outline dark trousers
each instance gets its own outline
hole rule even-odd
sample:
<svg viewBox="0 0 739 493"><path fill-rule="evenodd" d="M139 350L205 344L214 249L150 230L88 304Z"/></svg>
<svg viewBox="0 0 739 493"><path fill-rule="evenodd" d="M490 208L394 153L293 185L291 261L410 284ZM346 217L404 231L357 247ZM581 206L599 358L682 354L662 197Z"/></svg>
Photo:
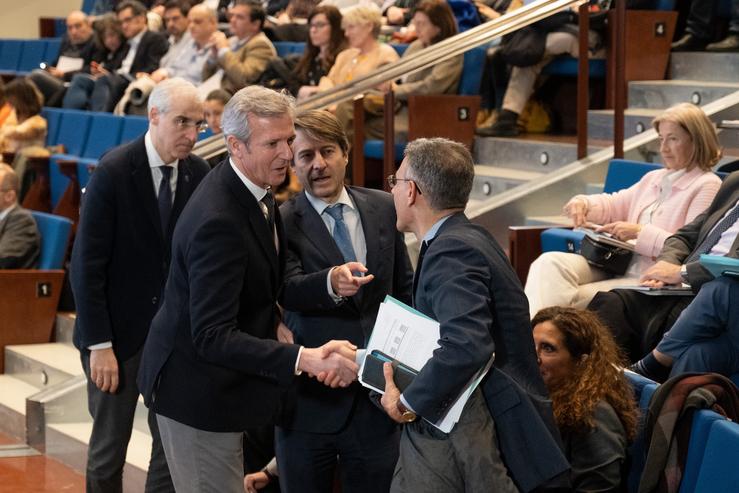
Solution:
<svg viewBox="0 0 739 493"><path fill-rule="evenodd" d="M44 106L51 107L59 107L66 89L64 85L64 81L55 77L45 70L39 69L35 69L28 76L35 84L44 97Z"/></svg>
<svg viewBox="0 0 739 493"><path fill-rule="evenodd" d="M111 73L96 79L90 99L90 110L101 112L112 112L118 102L123 96L130 81L126 78L116 73Z"/></svg>
<svg viewBox="0 0 739 493"><path fill-rule="evenodd" d="M355 407L347 424L340 432L333 434L312 433L278 428L276 435L276 448L280 483L283 493L331 493L338 465L342 493L381 493L389 491L394 469L398 456L399 430L385 416L383 426L377 427L379 409L369 401L363 391L355 400Z"/></svg>
<svg viewBox="0 0 739 493"><path fill-rule="evenodd" d="M595 312L603 323L609 328L617 343L632 362L637 361L653 350L657 346L663 335L674 323L682 311L692 300L693 296L651 296L634 290L617 289L609 291L597 293L587 308Z"/></svg>
<svg viewBox="0 0 739 493"><path fill-rule="evenodd" d="M717 4L719 0L691 0L687 22L686 31L700 38L707 39L712 39L714 35L715 15ZM739 0L732 0L729 27L729 31L739 35Z"/></svg>
<svg viewBox="0 0 739 493"><path fill-rule="evenodd" d="M133 428L134 416L139 394L136 379L142 352L123 362L119 361L119 387L115 394L100 391L90 379L89 351L83 350L81 356L83 367L88 380L87 386L89 411L93 418L93 428L89 443L86 473L86 492L115 493L122 491L122 476L126 458L126 452ZM174 492L154 413L149 410L148 421L153 441L150 461L145 488L145 492Z"/></svg>

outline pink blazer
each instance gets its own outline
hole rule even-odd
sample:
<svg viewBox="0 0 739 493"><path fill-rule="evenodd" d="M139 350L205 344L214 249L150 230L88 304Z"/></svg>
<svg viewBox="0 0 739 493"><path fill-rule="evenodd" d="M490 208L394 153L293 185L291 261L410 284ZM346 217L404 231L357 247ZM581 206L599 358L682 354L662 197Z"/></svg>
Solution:
<svg viewBox="0 0 739 493"><path fill-rule="evenodd" d="M673 184L671 194L654 213L651 224L646 224L637 236L635 249L642 257L642 269L648 267L661 251L664 241L681 227L690 222L710 205L721 184L721 180L712 172L706 172L696 167L679 178ZM586 200L588 204L587 220L595 223L604 224L619 221L637 223L641 213L659 198L661 181L670 170L661 169L649 172L638 182L629 188L610 194L583 195L578 197Z"/></svg>

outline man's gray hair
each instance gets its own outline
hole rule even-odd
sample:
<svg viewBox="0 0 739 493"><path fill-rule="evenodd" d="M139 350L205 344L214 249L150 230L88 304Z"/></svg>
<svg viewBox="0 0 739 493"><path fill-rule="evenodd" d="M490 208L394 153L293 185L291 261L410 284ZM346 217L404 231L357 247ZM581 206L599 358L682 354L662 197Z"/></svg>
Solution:
<svg viewBox="0 0 739 493"><path fill-rule="evenodd" d="M200 96L195 86L190 82L182 78L176 77L175 78L167 79L157 84L150 94L147 105L147 113L151 112L152 109L156 107L161 114L166 114L171 109L173 98L181 99L186 98L192 98L200 102Z"/></svg>
<svg viewBox="0 0 739 493"><path fill-rule="evenodd" d="M443 210L465 208L472 188L474 173L474 166L472 157L469 151L463 144L443 138L421 138L408 143L404 153L408 166L408 172L405 177L414 181L432 209L439 211Z"/></svg>
<svg viewBox="0 0 739 493"><path fill-rule="evenodd" d="M287 114L294 119L295 113L295 99L287 93L278 92L261 86L253 85L244 88L235 93L225 106L221 123L225 139L232 135L242 142L247 143L252 132L247 117L250 114L257 117L280 117Z"/></svg>

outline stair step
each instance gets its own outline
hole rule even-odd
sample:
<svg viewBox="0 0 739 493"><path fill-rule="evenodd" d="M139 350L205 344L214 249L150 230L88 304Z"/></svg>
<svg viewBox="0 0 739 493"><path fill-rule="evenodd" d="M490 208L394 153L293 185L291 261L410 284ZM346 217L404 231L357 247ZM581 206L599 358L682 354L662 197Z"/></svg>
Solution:
<svg viewBox="0 0 739 493"><path fill-rule="evenodd" d="M71 345L73 344L73 339L74 327L76 319L76 314L72 312L61 312L57 314L56 320L54 338L55 336L54 342L63 343Z"/></svg>
<svg viewBox="0 0 739 493"><path fill-rule="evenodd" d="M628 102L630 108L665 109L681 102L690 102L697 105L704 105L739 90L739 82L735 80L730 82L691 80L678 80L636 81L629 82L629 93Z"/></svg>
<svg viewBox="0 0 739 493"><path fill-rule="evenodd" d="M473 154L474 162L482 164L492 164L496 166L546 173L550 172L576 160L578 155L575 143L547 140L545 136L539 140L530 136L526 136L521 138L491 137L476 137ZM594 152L601 149L599 147L590 145L589 152Z"/></svg>
<svg viewBox="0 0 739 493"><path fill-rule="evenodd" d="M37 388L18 378L8 375L0 375L0 432L26 442L25 434L26 426L25 420L26 408L26 398L38 392Z"/></svg>
<svg viewBox="0 0 739 493"><path fill-rule="evenodd" d="M471 196L471 200L484 200L521 184L540 177L545 173L497 166L485 165L475 165L475 174Z"/></svg>
<svg viewBox="0 0 739 493"><path fill-rule="evenodd" d="M630 109L625 109L624 116L624 138L627 139L652 128L652 120L663 111L659 109L639 108ZM614 120L613 122L614 110L588 110L588 137L595 139L612 140L613 136Z"/></svg>
<svg viewBox="0 0 739 493"><path fill-rule="evenodd" d="M735 82L739 81L739 53L680 52L671 54L669 71L671 79L706 80L714 81Z"/></svg>
<svg viewBox="0 0 739 493"><path fill-rule="evenodd" d="M44 343L40 344L12 345L5 348L5 373L14 376L39 389L61 382L73 376L83 374L79 353L74 347L60 343Z"/></svg>

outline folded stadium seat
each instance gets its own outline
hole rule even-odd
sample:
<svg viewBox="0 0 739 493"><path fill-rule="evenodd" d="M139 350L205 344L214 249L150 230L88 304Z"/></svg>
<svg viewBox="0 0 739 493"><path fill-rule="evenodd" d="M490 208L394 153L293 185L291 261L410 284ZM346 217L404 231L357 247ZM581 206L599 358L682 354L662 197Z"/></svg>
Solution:
<svg viewBox="0 0 739 493"><path fill-rule="evenodd" d="M703 460L708 438L714 422L727 419L725 417L711 410L705 409L697 411L693 418L691 429L687 455L684 469L679 491L681 493L690 493L694 491Z"/></svg>
<svg viewBox="0 0 739 493"><path fill-rule="evenodd" d="M65 110L59 108L43 107L41 114L47 121L47 135L46 142L47 146L53 145L56 141L60 124L61 116Z"/></svg>
<svg viewBox="0 0 739 493"><path fill-rule="evenodd" d="M22 45L24 41L15 39L2 39L0 42L0 75L15 75L20 61Z"/></svg>
<svg viewBox="0 0 739 493"><path fill-rule="evenodd" d="M739 424L726 420L716 420L712 425L707 441L703 458L695 487L692 491L696 493L736 493L739 489L739 436Z"/></svg>
<svg viewBox="0 0 739 493"><path fill-rule="evenodd" d="M64 153L77 156L80 156L86 145L92 117L92 113L85 111L64 109L62 113L56 138L52 144L60 144L64 146Z"/></svg>
<svg viewBox="0 0 739 493"><path fill-rule="evenodd" d="M42 39L37 39L33 40L23 40L20 58L17 71L17 75L21 76L26 75L35 69L40 68L40 64L45 60L45 52L46 54L48 44L46 40Z"/></svg>
<svg viewBox="0 0 739 493"><path fill-rule="evenodd" d="M65 272L61 270L67 251L72 223L66 218L38 212L31 212L37 223L41 237L41 248L39 269L25 270L0 270L0 290L3 294L0 299L0 372L4 371L4 349L5 345L51 342L54 321Z"/></svg>
<svg viewBox="0 0 739 493"><path fill-rule="evenodd" d="M630 493L637 493L640 479L646 460L646 445L644 433L644 426L649 403L654 393L658 386L658 384L640 375L626 370L624 373L634 390L635 398L639 406L639 412L640 412L637 435L634 441L628 448L629 464L627 479L627 488Z"/></svg>

